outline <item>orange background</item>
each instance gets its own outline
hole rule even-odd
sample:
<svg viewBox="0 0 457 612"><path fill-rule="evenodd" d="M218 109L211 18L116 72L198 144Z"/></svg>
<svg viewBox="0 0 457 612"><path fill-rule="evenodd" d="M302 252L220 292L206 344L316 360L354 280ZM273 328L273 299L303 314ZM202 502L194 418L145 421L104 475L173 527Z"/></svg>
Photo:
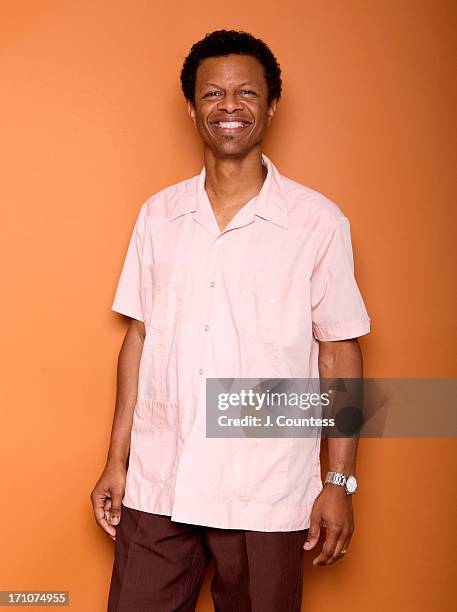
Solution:
<svg viewBox="0 0 457 612"><path fill-rule="evenodd" d="M283 70L284 91L264 149L283 174L316 189L336 201L350 218L358 282L372 320L372 333L361 339L366 377L455 377L456 322L454 229L456 224L455 75L457 9L454 1L348 0L213 3L87 0L74 1L2 2L0 119L2 230L2 439L0 447L2 482L0 589L69 589L72 609L83 612L105 611L113 554L113 543L94 523L89 495L105 463L114 406L116 360L127 322L109 309L139 205L157 190L201 171L201 146L191 124L179 86L179 71L189 47L207 32L225 27L250 31L270 44ZM358 473L360 488L354 499L356 527L348 556L331 567L312 568L313 551L306 554L303 609L309 612L448 611L455 609L456 439L365 439L360 442ZM208 590L209 572L200 599L199 612L212 610Z"/></svg>

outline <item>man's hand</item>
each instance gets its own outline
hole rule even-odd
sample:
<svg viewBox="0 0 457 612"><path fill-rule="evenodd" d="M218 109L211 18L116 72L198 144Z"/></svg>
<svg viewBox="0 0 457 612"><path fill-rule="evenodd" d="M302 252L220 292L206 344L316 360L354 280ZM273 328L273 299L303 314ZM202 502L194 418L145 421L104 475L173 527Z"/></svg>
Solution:
<svg viewBox="0 0 457 612"><path fill-rule="evenodd" d="M304 550L311 550L318 543L321 527L325 527L326 537L321 553L313 559L313 566L328 565L342 558L346 551L354 529L352 499L341 486L330 483L326 483L316 499L312 509L311 520L306 542L303 546Z"/></svg>
<svg viewBox="0 0 457 612"><path fill-rule="evenodd" d="M96 520L99 526L110 536L113 541L116 539L116 530L113 525L118 525L121 515L121 502L124 496L126 479L126 467L120 463L113 465L107 465L91 493L91 499Z"/></svg>

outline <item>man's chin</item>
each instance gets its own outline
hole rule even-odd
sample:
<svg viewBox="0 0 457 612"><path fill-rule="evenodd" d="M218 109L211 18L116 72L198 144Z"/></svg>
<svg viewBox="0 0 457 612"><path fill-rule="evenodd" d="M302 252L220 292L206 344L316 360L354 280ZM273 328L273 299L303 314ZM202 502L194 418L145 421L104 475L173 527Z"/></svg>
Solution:
<svg viewBox="0 0 457 612"><path fill-rule="evenodd" d="M228 158L233 157L243 157L247 155L250 151L250 147L244 146L236 146L234 142L234 146L212 147L212 149L216 157L224 157Z"/></svg>

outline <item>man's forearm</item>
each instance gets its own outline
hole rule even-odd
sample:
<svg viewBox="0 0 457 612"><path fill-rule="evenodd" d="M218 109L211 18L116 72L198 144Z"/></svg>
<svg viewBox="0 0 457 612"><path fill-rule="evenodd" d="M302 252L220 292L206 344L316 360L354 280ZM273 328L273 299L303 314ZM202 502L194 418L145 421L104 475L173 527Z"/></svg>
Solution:
<svg viewBox="0 0 457 612"><path fill-rule="evenodd" d="M139 366L144 342L144 326L141 322L132 320L120 350L117 368L117 388L115 410L112 429L110 445L107 458L107 465L118 463L126 465L130 447L130 439L134 410L137 398Z"/></svg>
<svg viewBox="0 0 457 612"><path fill-rule="evenodd" d="M332 342L321 342L319 353L319 369L320 377L324 379L345 378L354 378L361 379L363 374L363 364L361 351L357 339ZM336 438L328 437L329 470L355 475L358 438Z"/></svg>

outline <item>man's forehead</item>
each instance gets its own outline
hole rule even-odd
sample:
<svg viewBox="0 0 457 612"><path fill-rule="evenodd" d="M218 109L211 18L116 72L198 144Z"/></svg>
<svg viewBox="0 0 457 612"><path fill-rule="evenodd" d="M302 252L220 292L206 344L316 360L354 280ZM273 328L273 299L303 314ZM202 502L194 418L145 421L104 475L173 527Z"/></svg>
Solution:
<svg viewBox="0 0 457 612"><path fill-rule="evenodd" d="M255 57L243 55L231 55L206 58L200 63L197 72L197 79L201 85L209 84L213 85L223 80L224 82L228 79L246 84L261 84L263 79L263 66Z"/></svg>

